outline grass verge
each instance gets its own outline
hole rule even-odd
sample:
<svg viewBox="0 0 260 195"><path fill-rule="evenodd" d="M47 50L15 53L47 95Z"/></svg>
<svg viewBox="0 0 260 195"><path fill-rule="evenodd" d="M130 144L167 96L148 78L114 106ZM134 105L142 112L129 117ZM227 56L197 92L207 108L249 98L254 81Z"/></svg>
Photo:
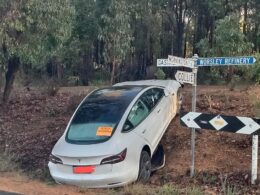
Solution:
<svg viewBox="0 0 260 195"><path fill-rule="evenodd" d="M11 172L19 170L19 166L18 165L15 161L15 157L11 155L3 153L0 153L0 173L9 172Z"/></svg>
<svg viewBox="0 0 260 195"><path fill-rule="evenodd" d="M191 195L202 195L204 194L202 190L196 187L188 187L184 189L181 189L171 184L167 184L162 186L153 186L137 184L132 184L134 185L129 185L122 188L116 189L111 190L109 194L112 195L180 195L184 194Z"/></svg>

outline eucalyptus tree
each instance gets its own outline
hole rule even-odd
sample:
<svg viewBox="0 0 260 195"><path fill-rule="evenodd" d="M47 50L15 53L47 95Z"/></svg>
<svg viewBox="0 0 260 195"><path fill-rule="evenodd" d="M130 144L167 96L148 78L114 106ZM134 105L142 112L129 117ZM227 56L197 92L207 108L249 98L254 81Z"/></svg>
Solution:
<svg viewBox="0 0 260 195"><path fill-rule="evenodd" d="M106 5L103 9L102 15L100 17L100 24L99 22L100 30L99 39L104 42L104 55L105 61L107 65L111 64L111 74L110 83L113 84L118 73L117 71L125 58L131 47L132 33L130 22L130 14L129 7L126 0L108 0Z"/></svg>
<svg viewBox="0 0 260 195"><path fill-rule="evenodd" d="M132 0L131 3L132 7L131 16L131 25L133 28L133 33L134 39L132 43L134 50L134 61L136 69L135 76L136 79L143 79L146 75L146 70L148 66L152 66L156 60L156 59L161 57L162 46L161 43L162 38L164 39L162 32L163 31L162 26L162 21L161 8L159 2L156 0L146 0L140 1L136 0Z"/></svg>
<svg viewBox="0 0 260 195"><path fill-rule="evenodd" d="M73 0L73 4L75 7L75 20L73 21L72 34L70 38L66 43L66 46L61 56L64 62L67 66L67 68L72 68L70 69L75 70L79 77L82 84L84 85L88 85L91 78L91 74L93 73L93 63L95 48L95 44L97 40L98 36L98 18L96 14L97 10L96 0Z"/></svg>
<svg viewBox="0 0 260 195"><path fill-rule="evenodd" d="M20 65L24 63L39 67L45 64L46 60L57 52L62 49L64 42L71 36L72 22L75 12L74 7L71 5L70 0L23 0L0 0L0 42L1 54L0 52L1 65L6 71L6 82L3 97L3 101L7 103L16 74L19 69Z"/></svg>
<svg viewBox="0 0 260 195"><path fill-rule="evenodd" d="M241 32L239 21L239 17L237 14L233 14L225 17L224 18L217 21L216 24L215 34L213 42L213 46L210 45L207 38L202 39L197 45L200 49L201 54L204 56L237 56L246 55L252 53L253 43L249 42L242 30ZM233 75L234 71L234 67L229 67L227 72L221 69L215 68L216 69L221 71L224 76L226 76L227 81L230 82L232 78L230 77Z"/></svg>

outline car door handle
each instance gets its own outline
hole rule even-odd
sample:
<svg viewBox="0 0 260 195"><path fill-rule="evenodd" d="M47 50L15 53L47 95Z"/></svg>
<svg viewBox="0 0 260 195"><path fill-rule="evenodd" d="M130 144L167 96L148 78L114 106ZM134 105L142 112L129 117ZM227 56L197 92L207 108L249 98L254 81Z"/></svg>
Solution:
<svg viewBox="0 0 260 195"><path fill-rule="evenodd" d="M156 113L160 113L161 109L160 109L156 111L158 112Z"/></svg>
<svg viewBox="0 0 260 195"><path fill-rule="evenodd" d="M146 129L145 129L142 131L143 135L146 131Z"/></svg>

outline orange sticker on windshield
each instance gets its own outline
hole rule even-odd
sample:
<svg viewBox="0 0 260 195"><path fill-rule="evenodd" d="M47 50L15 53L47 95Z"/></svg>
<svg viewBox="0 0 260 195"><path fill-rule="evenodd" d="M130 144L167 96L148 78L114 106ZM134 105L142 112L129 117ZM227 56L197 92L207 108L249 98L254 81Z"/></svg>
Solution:
<svg viewBox="0 0 260 195"><path fill-rule="evenodd" d="M96 133L97 136L111 136L112 134L113 128L111 127L99 127Z"/></svg>

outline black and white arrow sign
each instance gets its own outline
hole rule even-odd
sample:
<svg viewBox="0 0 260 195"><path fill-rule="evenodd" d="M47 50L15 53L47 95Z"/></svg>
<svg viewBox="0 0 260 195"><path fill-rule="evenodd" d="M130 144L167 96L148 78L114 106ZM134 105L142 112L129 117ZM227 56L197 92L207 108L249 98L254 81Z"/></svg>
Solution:
<svg viewBox="0 0 260 195"><path fill-rule="evenodd" d="M225 131L234 133L249 134L256 134L254 135L260 134L260 119L255 119L247 117L232 116L220 115L208 114L196 112L190 112L186 113L182 113L181 116L181 124L184 126L192 128L201 129L207 129L221 131Z"/></svg>

